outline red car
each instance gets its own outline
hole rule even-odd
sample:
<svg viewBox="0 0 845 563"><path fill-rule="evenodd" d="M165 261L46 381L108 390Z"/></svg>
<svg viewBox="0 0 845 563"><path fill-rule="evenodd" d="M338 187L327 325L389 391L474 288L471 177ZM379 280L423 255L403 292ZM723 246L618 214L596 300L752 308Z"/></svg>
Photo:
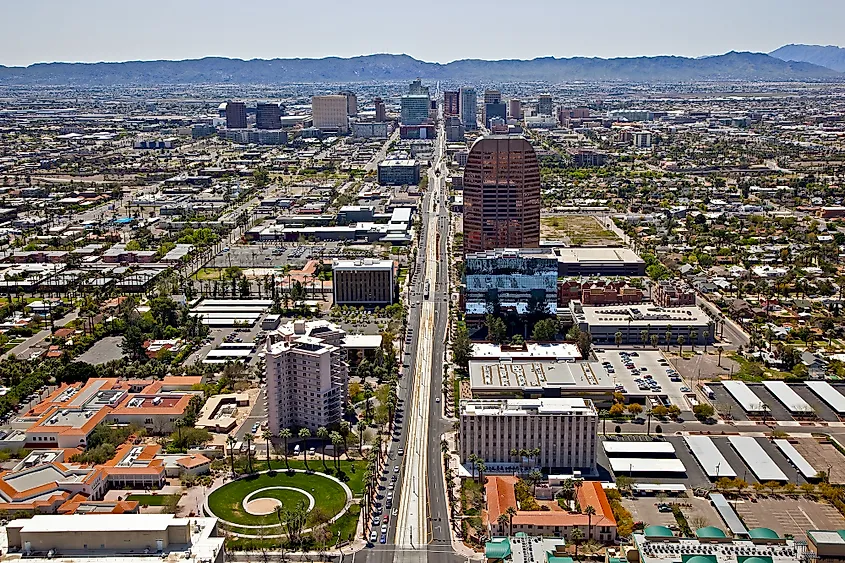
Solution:
<svg viewBox="0 0 845 563"><path fill-rule="evenodd" d="M385 514L383 517L383 522L385 523L389 522L389 514Z"/></svg>

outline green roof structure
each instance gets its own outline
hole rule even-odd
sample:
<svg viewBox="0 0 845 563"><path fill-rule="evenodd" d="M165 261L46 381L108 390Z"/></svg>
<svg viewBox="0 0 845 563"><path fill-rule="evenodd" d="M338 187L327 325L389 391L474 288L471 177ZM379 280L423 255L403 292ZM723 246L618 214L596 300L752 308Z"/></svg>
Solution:
<svg viewBox="0 0 845 563"><path fill-rule="evenodd" d="M683 554L682 557L682 563L717 563L717 559L715 555L707 554L706 555L702 554L693 555L691 554Z"/></svg>
<svg viewBox="0 0 845 563"><path fill-rule="evenodd" d="M760 527L749 530L748 534L751 539L760 539L777 540L782 539L773 529Z"/></svg>
<svg viewBox="0 0 845 563"><path fill-rule="evenodd" d="M485 543L485 556L487 560L494 559L503 560L512 554L511 545L509 538L493 538L492 540Z"/></svg>
<svg viewBox="0 0 845 563"><path fill-rule="evenodd" d="M673 537L674 535L668 527L659 525L653 525L646 528L642 531L646 538L661 537Z"/></svg>
<svg viewBox="0 0 845 563"><path fill-rule="evenodd" d="M697 529L695 532L696 537L700 539L722 539L727 537L724 531L720 529L713 526L707 526Z"/></svg>

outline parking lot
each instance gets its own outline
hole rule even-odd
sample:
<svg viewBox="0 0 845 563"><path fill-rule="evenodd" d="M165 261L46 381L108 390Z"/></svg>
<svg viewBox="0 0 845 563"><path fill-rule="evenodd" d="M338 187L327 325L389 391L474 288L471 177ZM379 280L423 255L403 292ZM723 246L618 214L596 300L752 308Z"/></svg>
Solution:
<svg viewBox="0 0 845 563"><path fill-rule="evenodd" d="M670 498L661 500L654 496L623 499L622 504L631 512L634 522L641 521L647 526L662 525L677 530L677 522L672 512L661 512L658 507L659 504L680 504L682 512L693 532L698 528L709 525L724 527L722 520L708 499L693 497Z"/></svg>
<svg viewBox="0 0 845 563"><path fill-rule="evenodd" d="M676 381L671 380L667 370L674 371L672 366L660 351L648 350L606 350L597 353L598 361L610 363L604 365L616 384L624 387L624 393L631 397L667 397L671 404L677 405L683 411L689 412L691 408L685 398L683 389L687 384L678 376ZM634 381L640 378L640 382ZM629 368L632 364L634 369Z"/></svg>
<svg viewBox="0 0 845 563"><path fill-rule="evenodd" d="M346 247L337 242L328 242L317 244L306 245L294 243L272 242L264 242L247 245L234 245L226 247L205 266L221 268L232 266L244 268L271 267L289 264L293 267L303 266L309 259L328 258L344 255L351 251L354 247Z"/></svg>
<svg viewBox="0 0 845 563"><path fill-rule="evenodd" d="M814 469L831 473L829 476L831 484L845 484L845 458L827 438L802 438L798 439L790 439L790 441L795 448L807 461Z"/></svg>
<svg viewBox="0 0 845 563"><path fill-rule="evenodd" d="M780 499L756 498L756 503L749 500L737 502L735 507L737 512L742 518L747 528L767 527L782 535L791 535L797 540L807 541L805 531L809 529L836 530L845 528L845 520L834 506L806 499Z"/></svg>
<svg viewBox="0 0 845 563"><path fill-rule="evenodd" d="M758 420L762 418L757 414L750 416L727 391L721 383L715 382L706 384L714 393L715 398L711 400L714 407L723 417L729 417L737 421L747 421L752 419ZM790 414L786 407L761 384L749 383L748 387L759 399L769 407L769 411L766 420L786 421L798 420ZM834 411L812 391L804 384L796 384L789 386L814 409L816 416L820 421L835 422L841 420ZM845 394L845 385L832 385L835 389L841 393Z"/></svg>

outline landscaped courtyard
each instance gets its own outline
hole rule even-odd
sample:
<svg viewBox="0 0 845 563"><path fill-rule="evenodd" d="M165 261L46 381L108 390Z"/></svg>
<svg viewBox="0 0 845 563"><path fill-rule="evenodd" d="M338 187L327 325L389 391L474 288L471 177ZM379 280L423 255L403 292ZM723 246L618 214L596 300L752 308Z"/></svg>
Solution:
<svg viewBox="0 0 845 563"><path fill-rule="evenodd" d="M251 527L271 527L278 528L280 516L277 512L277 507L281 507L281 511L294 509L301 505L309 515L309 522L316 520L326 521L339 515L347 506L347 500L351 494L347 487L330 477L319 473L278 470L245 477L226 484L212 492L207 499L208 510L215 516L228 523L243 527L244 532L249 533Z"/></svg>

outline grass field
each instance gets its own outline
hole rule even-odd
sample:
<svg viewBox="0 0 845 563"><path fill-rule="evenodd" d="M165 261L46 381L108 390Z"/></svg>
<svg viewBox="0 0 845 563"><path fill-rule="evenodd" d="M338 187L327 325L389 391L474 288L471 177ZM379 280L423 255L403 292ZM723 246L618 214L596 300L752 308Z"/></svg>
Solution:
<svg viewBox="0 0 845 563"><path fill-rule="evenodd" d="M339 460L340 472L335 469L333 458L329 454L326 458L325 467L322 461L322 457L318 448L317 455L308 458L308 468L303 461L298 459L289 459L289 468L303 470L309 469L334 476L349 487L353 494L359 496L363 494L364 488L363 478L367 463L362 460ZM254 459L253 463L257 471L268 469L266 459L262 459ZM285 470L285 461L281 460L272 460L271 468L281 471Z"/></svg>
<svg viewBox="0 0 845 563"><path fill-rule="evenodd" d="M279 471L275 473L267 473L248 477L229 483L214 491L208 498L209 508L215 515L234 524L257 525L278 525L278 519L275 514L260 516L250 514L243 509L243 499L250 493L259 489L275 486L286 486L301 489L310 493L315 498L315 508L322 508L328 515L333 516L340 512L346 504L346 493L339 484L318 474L311 474ZM275 493L294 493L290 491L277 491L263 493L253 498L269 497L278 498ZM303 494L284 495L288 501L306 500Z"/></svg>
<svg viewBox="0 0 845 563"><path fill-rule="evenodd" d="M609 246L620 242L618 236L613 232L604 228L595 217L585 215L561 215L563 216L541 217L541 238L551 240L563 240L574 246Z"/></svg>
<svg viewBox="0 0 845 563"><path fill-rule="evenodd" d="M215 280L222 279L222 268L200 268L193 277L193 279L198 280Z"/></svg>
<svg viewBox="0 0 845 563"><path fill-rule="evenodd" d="M129 495L126 500L132 501L136 501L143 506L163 506L167 504L169 499L173 497L179 498L181 495L160 495L138 494L133 495Z"/></svg>

